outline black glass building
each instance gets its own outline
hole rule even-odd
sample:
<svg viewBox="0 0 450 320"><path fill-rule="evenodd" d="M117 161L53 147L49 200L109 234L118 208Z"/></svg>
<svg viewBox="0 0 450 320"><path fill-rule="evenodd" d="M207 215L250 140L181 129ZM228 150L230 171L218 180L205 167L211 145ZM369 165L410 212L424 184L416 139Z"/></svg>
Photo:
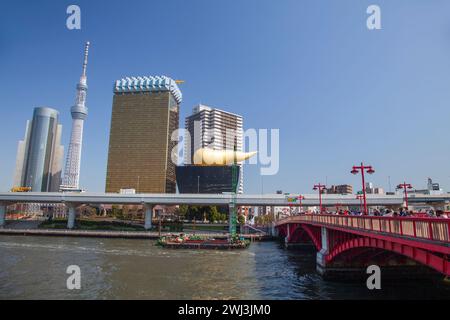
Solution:
<svg viewBox="0 0 450 320"><path fill-rule="evenodd" d="M179 193L188 193L219 194L225 192L233 192L232 187L232 166L207 166L185 165L185 166L176 166L176 177ZM239 167L235 172L236 176L234 181L239 181Z"/></svg>

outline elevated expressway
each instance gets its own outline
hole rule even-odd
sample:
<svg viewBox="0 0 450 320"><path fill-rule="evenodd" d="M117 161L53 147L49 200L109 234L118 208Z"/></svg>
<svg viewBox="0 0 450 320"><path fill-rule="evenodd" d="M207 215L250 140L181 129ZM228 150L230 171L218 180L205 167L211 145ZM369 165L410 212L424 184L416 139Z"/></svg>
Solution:
<svg viewBox="0 0 450 320"><path fill-rule="evenodd" d="M0 194L0 227L4 224L6 206L18 203L40 203L44 204L57 203L65 204L69 209L68 227L73 228L75 217L75 209L81 205L117 204L122 205L144 205L146 214L145 213L146 228L151 227L151 214L155 205L206 205L229 206L232 201L232 194L125 194L80 192L46 193L24 192L9 192ZM237 194L236 201L236 206L300 206L299 202L291 201L299 195L289 194L265 194L261 195L249 194ZM326 207L345 206L359 206L360 202L354 195L324 195L322 197L322 205ZM403 204L403 197L399 195L367 195L367 206L379 206L398 207ZM450 202L450 194L442 195L409 195L409 203L424 203L433 206L438 206ZM319 206L319 198L317 194L305 194L301 202L301 207Z"/></svg>

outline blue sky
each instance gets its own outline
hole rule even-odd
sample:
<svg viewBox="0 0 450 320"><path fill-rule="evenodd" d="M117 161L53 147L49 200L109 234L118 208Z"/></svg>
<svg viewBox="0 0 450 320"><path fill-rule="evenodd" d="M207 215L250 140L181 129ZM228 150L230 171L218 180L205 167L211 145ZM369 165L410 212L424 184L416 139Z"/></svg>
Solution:
<svg viewBox="0 0 450 320"><path fill-rule="evenodd" d="M280 128L280 169L277 175L263 177L264 192L279 191L310 194L314 182L360 185L359 177L350 175L351 165L363 161L374 166L376 172L369 180L388 190L388 175L393 186L405 179L416 187L424 187L429 176L449 190L450 82L450 1L398 0L394 1L366 0L270 0L214 1L204 0L132 1L10 1L3 3L0 24L0 85L2 119L1 124L0 191L7 191L11 186L18 140L23 138L26 120L30 119L35 106L49 106L60 110L63 127L63 143L67 148L70 132L70 108L75 98L75 86L80 75L83 45L88 39L92 43L88 71L89 90L87 100L89 112L85 127L80 185L91 191L104 191L113 81L124 76L153 75L162 74L187 81L181 87L184 97L181 107L180 126L194 105L200 102L243 115L245 128ZM260 193L262 184L258 166L245 166L245 190L249 193ZM80 5L82 13L82 30L66 29L66 7L71 4ZM366 9L372 3L381 7L382 30L369 31L366 26Z"/></svg>

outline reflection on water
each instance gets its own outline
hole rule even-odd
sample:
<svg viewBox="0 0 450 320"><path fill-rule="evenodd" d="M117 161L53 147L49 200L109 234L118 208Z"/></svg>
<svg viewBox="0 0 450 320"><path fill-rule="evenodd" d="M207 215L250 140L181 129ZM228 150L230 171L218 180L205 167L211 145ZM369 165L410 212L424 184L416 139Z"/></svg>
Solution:
<svg viewBox="0 0 450 320"><path fill-rule="evenodd" d="M274 242L253 243L249 250L235 251L208 251L164 249L156 246L154 241L113 239L0 236L0 298L5 299L208 299L350 299L373 298L449 298L450 288L425 282L383 283L381 292L368 291L364 283L341 283L325 282L315 273L315 253L310 251L286 251ZM66 290L66 268L70 265L79 265L82 273L82 290Z"/></svg>

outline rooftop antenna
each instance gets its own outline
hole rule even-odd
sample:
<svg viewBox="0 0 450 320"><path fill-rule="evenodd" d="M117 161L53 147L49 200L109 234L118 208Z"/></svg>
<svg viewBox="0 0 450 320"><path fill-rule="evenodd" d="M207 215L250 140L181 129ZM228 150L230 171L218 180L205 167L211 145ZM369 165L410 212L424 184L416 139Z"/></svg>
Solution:
<svg viewBox="0 0 450 320"><path fill-rule="evenodd" d="M86 73L88 61L88 57L89 51L90 42L88 40L85 45L84 56L82 71L82 77L85 78L86 78Z"/></svg>

